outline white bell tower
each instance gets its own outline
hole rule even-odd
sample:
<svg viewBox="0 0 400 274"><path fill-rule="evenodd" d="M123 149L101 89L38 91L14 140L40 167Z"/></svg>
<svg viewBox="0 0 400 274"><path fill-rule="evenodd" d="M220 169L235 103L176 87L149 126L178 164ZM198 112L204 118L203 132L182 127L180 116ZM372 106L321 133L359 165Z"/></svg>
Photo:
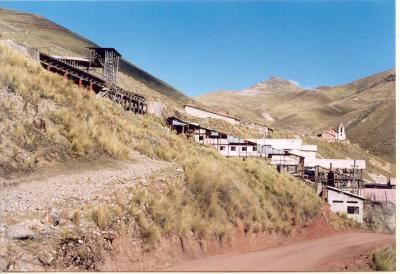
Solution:
<svg viewBox="0 0 400 274"><path fill-rule="evenodd" d="M337 140L341 140L342 141L346 140L346 137L345 128L343 124L344 123L340 123L338 127L337 136Z"/></svg>

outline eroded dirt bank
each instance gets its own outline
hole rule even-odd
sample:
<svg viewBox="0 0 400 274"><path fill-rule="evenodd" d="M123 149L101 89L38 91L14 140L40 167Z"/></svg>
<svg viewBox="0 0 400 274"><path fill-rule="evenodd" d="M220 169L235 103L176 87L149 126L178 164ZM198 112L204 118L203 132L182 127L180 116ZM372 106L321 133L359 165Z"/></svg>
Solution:
<svg viewBox="0 0 400 274"><path fill-rule="evenodd" d="M297 262L302 262L308 252L302 252L300 247L327 250L331 243L350 242L350 246L336 246L336 253L317 252L317 263L310 261L308 265L313 270L352 270L347 266L359 263L353 270L362 270L367 259L363 256L379 245L392 241L393 237L376 234L366 234L359 231L336 231L327 224L327 216L330 212L326 206L321 214L304 227L297 227L289 234L273 232L248 233L239 219L232 235L226 239L215 238L201 239L192 236L182 237L175 236L163 237L154 245L144 244L137 222L124 218L126 208L118 212L118 205L130 203L131 189L138 185L151 185L161 189L168 180L182 176L182 170L179 166L142 157L138 162L123 162L108 159L91 163L74 163L66 166L47 168L26 176L3 179L0 183L2 190L0 194L1 221L0 226L0 270L19 271L74 271L85 270L118 271L181 270L283 270L280 265L270 265L256 264L269 258L275 263L279 262L278 257L292 257L294 268ZM114 220L112 225L102 229L96 226L92 215L98 205L104 204L116 211L110 218ZM77 211L81 212L81 220L76 222L74 215ZM220 260L218 254L235 264L229 263L227 268L224 259ZM337 252L358 257L338 256ZM338 257L334 260L326 261L326 257ZM366 242L363 235L369 235ZM252 266L260 268L248 268Z"/></svg>
<svg viewBox="0 0 400 274"><path fill-rule="evenodd" d="M328 271L326 270L335 271L342 270L343 266L352 267L351 260L361 255L370 253L375 249L395 241L393 236L380 234L353 232L342 233L317 239L304 240L296 243L292 243L277 247L252 252L222 255L209 257L202 259L183 263L167 269L171 271ZM354 268L351 270L363 270Z"/></svg>
<svg viewBox="0 0 400 274"><path fill-rule="evenodd" d="M222 242L217 239L204 240L174 237L167 239L162 239L159 245L153 250L145 251L135 242L130 233L117 237L113 242L113 252L107 256L104 263L99 268L99 270L108 271L147 271L151 270L162 271L178 270L187 271L203 270L207 271L216 270L228 270L232 271L237 270L263 270L258 268L253 269L246 264L241 265L239 259L238 264L229 264L230 256L240 256L251 251L266 250L283 247L290 253L291 246L296 243L305 243L317 241L314 245L322 244L322 248L329 249L329 245L324 246L324 239L331 237L346 238L349 233L366 234L360 230L346 231L337 231L333 229L327 224L326 219L328 212L326 207L319 217L315 219L305 227L293 230L290 234L278 233L274 232L268 233L246 233L242 224L237 221L237 228L230 239ZM222 265L214 268L214 262L209 269L208 260L213 261L215 257L218 262L220 257L229 259L221 261ZM331 265L330 270L345 269L342 264ZM306 253L300 252L299 249L293 249L293 253L299 253L306 257ZM356 238L353 243L359 243ZM223 268L227 262L228 268ZM229 269L229 265L235 266ZM232 254L230 255L220 255L222 254ZM276 270L285 270L277 268ZM196 262L200 262L199 266ZM202 263L204 259L205 264Z"/></svg>

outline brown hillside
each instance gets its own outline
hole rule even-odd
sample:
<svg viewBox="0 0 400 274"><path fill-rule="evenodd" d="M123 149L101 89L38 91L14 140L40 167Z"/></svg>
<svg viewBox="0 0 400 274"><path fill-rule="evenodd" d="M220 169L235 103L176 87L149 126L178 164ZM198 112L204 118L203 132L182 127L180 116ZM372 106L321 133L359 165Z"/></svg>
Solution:
<svg viewBox="0 0 400 274"><path fill-rule="evenodd" d="M40 16L4 9L0 9L0 39L9 39L27 46L37 48L42 51L50 54L75 56L79 55L84 56L88 56L87 47L99 46L78 34ZM123 85L125 84L126 88L134 86L137 92L157 98L158 97L170 99L181 104L193 101L166 83L123 58L120 63L120 71L123 75L122 78ZM125 79L124 76L129 76L130 79ZM104 45L113 47L115 45Z"/></svg>
<svg viewBox="0 0 400 274"><path fill-rule="evenodd" d="M233 114L244 120L252 120L268 124L276 128L291 129L309 129L311 133L330 127L335 127L341 122L345 123L348 130L348 136L351 141L358 143L365 149L376 155L381 156L394 163L395 154L395 70L389 70L353 82L348 84L335 87L322 86L314 90L307 90L295 85L291 82L274 77L241 91L229 91L209 93L195 98L202 103L214 107L220 106L220 109Z"/></svg>

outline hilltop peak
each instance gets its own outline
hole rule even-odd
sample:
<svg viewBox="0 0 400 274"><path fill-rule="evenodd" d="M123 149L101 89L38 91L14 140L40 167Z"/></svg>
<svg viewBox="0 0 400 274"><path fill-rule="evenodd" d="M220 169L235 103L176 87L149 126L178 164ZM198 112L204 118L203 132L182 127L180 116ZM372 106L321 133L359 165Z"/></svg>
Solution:
<svg viewBox="0 0 400 274"><path fill-rule="evenodd" d="M284 91L298 90L302 90L302 88L296 82L284 79L276 76L273 76L268 79L258 83L251 87L250 86L250 90L265 91L273 92L277 91L286 90Z"/></svg>

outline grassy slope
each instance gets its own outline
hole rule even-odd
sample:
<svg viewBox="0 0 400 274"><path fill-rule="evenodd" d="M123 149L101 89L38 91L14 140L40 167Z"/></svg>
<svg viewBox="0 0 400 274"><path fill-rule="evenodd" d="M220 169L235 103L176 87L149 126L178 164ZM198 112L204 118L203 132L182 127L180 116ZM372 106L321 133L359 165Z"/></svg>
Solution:
<svg viewBox="0 0 400 274"><path fill-rule="evenodd" d="M0 47L0 86L11 98L19 98L26 109L16 110L11 108L0 108L2 123L9 125L1 128L1 146L15 148L20 156L18 160L21 169L28 167L27 163L37 152L48 153L47 161L56 160L60 150L75 157L91 157L103 155L119 158L134 158L137 151L148 156L176 163L184 167L185 181L168 182L169 190L162 195L150 189L135 189L133 202L129 211L142 228L143 237L157 240L160 236L169 234L190 235L197 237L217 237L222 240L230 234L239 218L249 231L289 231L296 225L302 225L320 212L321 202L311 189L290 176L277 173L275 169L266 165L264 161L255 159L226 159L211 148L201 146L171 132L164 126L162 121L150 116L135 116L131 113L124 112L121 107L113 104L106 99L96 99L95 95L66 82L59 76L42 69L40 65L29 61L4 47ZM31 130L32 124L31 117L43 119L46 123L46 130ZM16 161L2 148L0 155L6 161ZM44 160L39 155L29 168L33 168ZM5 105L9 103L6 96L1 96L0 104ZM105 215L99 212L98 217Z"/></svg>
<svg viewBox="0 0 400 274"><path fill-rule="evenodd" d="M395 158L395 124L394 120L395 106L395 90L394 81L385 81L386 77L395 73L392 69L339 87L322 87L314 91L303 90L287 81L275 78L258 84L246 91L234 92L217 92L204 95L197 98L200 102L212 106L223 106L220 108L242 118L267 123L276 128L307 130L311 133L329 127L336 127L339 122L343 122L349 124L348 136L351 141L359 143L361 147L393 163ZM264 112L269 114L276 120L270 121L262 116Z"/></svg>
<svg viewBox="0 0 400 274"><path fill-rule="evenodd" d="M87 47L93 46L97 46L95 43L77 34L42 17L31 14L13 11L4 9L0 9L0 39L10 39L24 45L40 49L42 51L51 54L77 56L75 55L87 56ZM192 100L164 82L151 75L128 61L123 59L120 64L120 68L122 80L122 86L128 88L135 90L137 92L155 99L162 99L171 104L182 104L193 101Z"/></svg>
<svg viewBox="0 0 400 274"><path fill-rule="evenodd" d="M396 247L395 245L391 245L381 249L377 251L373 254L373 265L375 270L378 271L396 271Z"/></svg>

